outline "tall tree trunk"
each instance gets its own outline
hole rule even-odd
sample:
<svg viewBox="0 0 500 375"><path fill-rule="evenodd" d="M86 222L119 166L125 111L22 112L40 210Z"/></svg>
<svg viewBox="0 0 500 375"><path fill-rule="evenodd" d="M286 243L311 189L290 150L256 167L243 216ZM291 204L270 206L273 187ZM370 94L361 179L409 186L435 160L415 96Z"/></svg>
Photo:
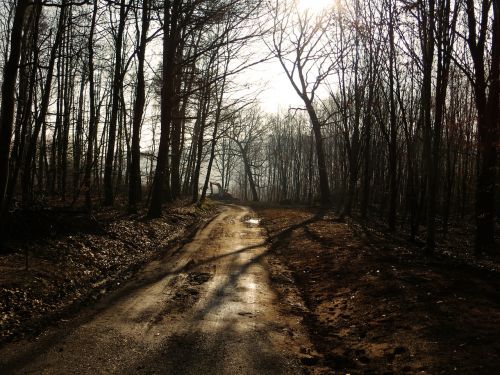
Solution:
<svg viewBox="0 0 500 375"><path fill-rule="evenodd" d="M46 79L38 116L37 116L34 127L33 134L29 143L23 174L23 179L22 183L23 187L23 202L28 205L32 198L30 190L32 173L32 168L36 154L38 136L46 118L50 102L51 92L53 77L53 73L55 62L64 31L64 26L67 0L63 0L60 11L58 24L54 41L50 53Z"/></svg>
<svg viewBox="0 0 500 375"><path fill-rule="evenodd" d="M18 0L16 6L10 39L10 54L3 71L2 95L0 113L0 232L2 229L6 210L5 203L6 194L5 196L9 172L9 156L15 108L15 92L19 61L21 52L21 44L24 19L29 0Z"/></svg>
<svg viewBox="0 0 500 375"><path fill-rule="evenodd" d="M112 103L108 134L108 140L104 171L104 204L109 206L113 204L114 200L113 177L113 164L115 152L116 134L122 82L123 77L122 72L122 54L123 36L125 27L126 15L126 11L125 0L120 0L120 12L116 43L115 46L115 60L112 90Z"/></svg>
<svg viewBox="0 0 500 375"><path fill-rule="evenodd" d="M143 0L142 7L142 19L140 43L138 54L138 67L137 78L136 99L134 104L132 132L131 159L129 182L129 207L132 212L136 212L137 208L137 203L140 202L142 196L141 187L140 162L140 130L145 104L145 82L144 71L145 55L147 43L147 36L150 21L149 14L149 0Z"/></svg>
<svg viewBox="0 0 500 375"><path fill-rule="evenodd" d="M328 175L324 150L322 134L321 133L321 124L314 108L310 101L306 100L305 103L306 107L311 123L315 139L316 153L318 165L318 169L320 184L320 200L322 206L328 206L331 204L329 183L328 180Z"/></svg>
<svg viewBox="0 0 500 375"><path fill-rule="evenodd" d="M65 53L67 57L66 67L64 77L64 97L63 102L64 106L63 115L62 144L61 167L61 171L60 192L62 201L65 201L66 197L67 187L68 163L68 151L71 116L71 109L74 104L74 92L71 84L74 80L76 74L72 73L73 62L73 58L71 55L71 47L73 46L72 39L73 36L69 29L67 34L66 49ZM71 20L71 14L72 10L70 5L69 12L69 17ZM71 28L71 24L67 28Z"/></svg>
<svg viewBox="0 0 500 375"><path fill-rule="evenodd" d="M474 67L474 79L473 83L477 113L478 139L478 168L476 188L476 231L475 242L477 255L495 250L495 192L497 180L496 172L497 164L497 155L499 124L499 106L500 36L500 6L497 1L482 0L481 5L481 21L480 34L477 35L477 23L475 17L475 1L467 0L466 4L467 10L469 35L468 40L469 47ZM486 35L488 28L482 25L487 25L491 3L493 3L492 45L489 74L489 93L485 92L488 85L485 66L485 51Z"/></svg>
<svg viewBox="0 0 500 375"><path fill-rule="evenodd" d="M249 162L246 148L240 143L242 142L236 142L240 149L244 165L245 173L245 174L248 179L248 184L250 185L250 189L252 194L252 199L254 202L258 202L259 198L255 182L251 168L250 162ZM245 194L245 198L247 196L246 192Z"/></svg>
<svg viewBox="0 0 500 375"><path fill-rule="evenodd" d="M78 194L81 176L81 163L83 143L83 124L84 120L83 116L84 106L84 93L86 81L87 80L86 73L86 69L84 66L81 76L80 88L79 93L79 97L78 112L75 127L73 138L73 195L76 197Z"/></svg>
<svg viewBox="0 0 500 375"><path fill-rule="evenodd" d="M421 117L423 124L423 132L424 136L423 153L422 158L424 162L424 179L423 183L425 190L422 194L422 199L427 198L428 203L430 177L433 166L433 159L431 154L432 150L432 118L431 114L432 108L432 69L434 57L434 51L435 41L434 34L435 20L434 16L435 0L429 0L428 7L421 10L422 22L421 26L423 38L421 42L422 47L423 65L422 94L422 112ZM434 232L432 217L430 218L426 209L427 220L426 221L428 234ZM429 241L428 235L427 248L427 252L432 252L434 245L433 241Z"/></svg>
<svg viewBox="0 0 500 375"><path fill-rule="evenodd" d="M440 176L440 155L442 132L443 121L446 103L446 99L448 83L449 70L454 37L454 32L458 6L457 4L453 17L453 21L449 19L450 13L450 2L447 0L440 0L436 14L438 18L431 24L437 24L437 29L434 36L437 46L437 70L435 100L435 108L434 123L430 139L431 146L430 153L428 157L428 184L427 229L427 252L433 252L435 247L435 241L437 200ZM434 9L429 16L434 18Z"/></svg>
<svg viewBox="0 0 500 375"><path fill-rule="evenodd" d="M389 61L389 86L390 114L389 147L388 146L389 156L389 200L388 225L390 230L395 230L396 226L397 202L398 193L397 168L397 129L396 106L395 94L394 71L397 68L393 65L396 58L395 52L394 29L394 6L391 0L389 7L389 46L390 50Z"/></svg>
<svg viewBox="0 0 500 375"><path fill-rule="evenodd" d="M24 57L21 57L21 61L19 91L19 100L17 106L15 142L11 154L10 172L4 204L4 208L8 208L13 197L20 169L25 159L26 145L26 140L29 128L32 118L31 110L36 86L36 75L38 63L38 27L42 8L38 5L32 7L31 17L29 22L25 23L22 49ZM28 70L26 65L29 61L32 67ZM28 59L30 54L32 54L31 60Z"/></svg>
<svg viewBox="0 0 500 375"><path fill-rule="evenodd" d="M364 219L367 217L370 198L372 167L371 159L372 159L371 151L372 135L372 117L373 89L372 90L373 83L370 82L370 86L369 90L366 112L364 116L364 153L363 172L361 206L361 215Z"/></svg>
<svg viewBox="0 0 500 375"><path fill-rule="evenodd" d="M195 166L191 183L192 189L192 199L193 203L198 201L199 187L199 181L202 161L203 151L203 141L207 118L211 101L210 85L206 85L206 87L201 98L200 108L199 111L201 111L198 131L198 135L196 151L196 157Z"/></svg>
<svg viewBox="0 0 500 375"><path fill-rule="evenodd" d="M161 209L164 198L171 200L170 196L164 197L164 190L165 184L169 189L168 172L168 155L170 136L170 126L172 122L172 117L173 97L175 86L175 69L176 47L178 28L178 19L182 0L166 0L164 7L163 75L161 98L161 133L155 174L153 182L151 200L149 211L149 217L159 217L161 214Z"/></svg>
<svg viewBox="0 0 500 375"><path fill-rule="evenodd" d="M227 68L227 63L226 67L219 90L219 94L214 122L214 126L211 143L211 148L209 160L204 184L201 196L199 200L199 204L203 203L206 197L207 190L210 179L211 171L213 163L215 156L215 150L217 139L218 128L221 116L223 98L224 94L226 80ZM223 194L223 191L219 191L219 194ZM224 188L224 185L221 185L222 189Z"/></svg>
<svg viewBox="0 0 500 375"><path fill-rule="evenodd" d="M180 95L181 83L181 70L175 78L173 107L172 109L171 144L171 193L172 199L176 199L179 197L181 189L180 173L181 151L182 123L183 123L180 105L181 105ZM183 43L179 43L176 53L176 64L180 64L182 59L183 47Z"/></svg>
<svg viewBox="0 0 500 375"><path fill-rule="evenodd" d="M90 214L92 207L91 187L92 183L91 178L92 169L94 162L98 158L94 158L94 145L97 134L97 117L95 101L94 67L94 60L93 56L94 44L94 37L98 5L95 1L93 9L91 25L89 33L88 48L88 68L89 90L89 99L90 107L87 150L86 154L85 167L83 182L85 194L85 200L87 209Z"/></svg>

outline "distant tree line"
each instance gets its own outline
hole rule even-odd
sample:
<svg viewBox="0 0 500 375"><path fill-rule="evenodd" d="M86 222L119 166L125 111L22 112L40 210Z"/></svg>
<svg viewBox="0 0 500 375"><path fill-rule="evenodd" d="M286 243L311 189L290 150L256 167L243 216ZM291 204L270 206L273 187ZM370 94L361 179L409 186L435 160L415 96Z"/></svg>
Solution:
<svg viewBox="0 0 500 375"><path fill-rule="evenodd" d="M242 196L249 197L256 180L260 199L282 202L320 203L325 206L334 205L342 218L357 212L364 219L370 214L384 215L390 230L405 225L414 239L423 226L426 231L426 250L433 253L437 227L446 233L452 221L476 222L475 242L477 254L495 250L495 227L500 211L495 195L498 190L498 162L500 38L500 6L497 1L447 0L404 1L388 0L367 1L340 1L322 13L309 12L277 1L270 8L274 25L267 45L281 63L293 89L304 103L304 107L272 116L261 116L257 122L246 121L242 151L247 158L237 180Z"/></svg>
<svg viewBox="0 0 500 375"><path fill-rule="evenodd" d="M205 196L208 182L204 184L201 197L198 183L201 174L210 176L200 165L214 160L214 150L220 127L245 101L225 97L235 86L231 77L255 62L246 56L245 45L259 36L260 29L253 20L259 13L259 1L217 0L32 0L8 0L0 3L0 18L2 86L0 125L0 221L5 221L13 204L28 208L37 203L83 204L90 212L95 205L113 206L116 197L125 198L130 212L136 212L139 204L147 205L150 217L160 216L162 204L185 195L196 201Z"/></svg>
<svg viewBox="0 0 500 375"><path fill-rule="evenodd" d="M162 204L183 197L202 203L214 173L224 189L235 188L244 199L335 206L341 218L358 213L363 219L376 215L386 218L390 231L406 226L413 238L425 227L427 250L433 253L438 229L445 233L455 221L475 222L477 255L495 250L495 229L499 213L498 190L500 31L500 6L497 0L405 0L335 1L321 13L301 8L299 1L220 0L9 0L0 2L0 67L3 71L0 111L0 222L8 220L8 211L15 205L29 207L38 202L60 202L71 205L82 204L89 212L97 205L114 205L118 196L132 213L144 205L152 218L160 215ZM257 61L254 41L279 63L304 106L269 115L244 98L233 78Z"/></svg>

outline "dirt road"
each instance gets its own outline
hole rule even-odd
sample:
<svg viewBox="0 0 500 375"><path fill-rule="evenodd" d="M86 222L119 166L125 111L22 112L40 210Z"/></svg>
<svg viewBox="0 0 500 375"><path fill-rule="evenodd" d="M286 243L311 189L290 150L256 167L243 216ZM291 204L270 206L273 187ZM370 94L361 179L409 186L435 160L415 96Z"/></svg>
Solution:
<svg viewBox="0 0 500 375"><path fill-rule="evenodd" d="M174 254L152 263L139 273L134 281L121 289L105 297L94 307L85 311L78 317L49 330L35 340L12 343L0 351L0 373L78 374L298 374L303 372L293 351L297 343L307 340L298 322L280 313L275 294L270 286L263 256L267 250L263 233L256 220L250 220L254 214L245 207L226 206L221 214L198 233L194 240Z"/></svg>

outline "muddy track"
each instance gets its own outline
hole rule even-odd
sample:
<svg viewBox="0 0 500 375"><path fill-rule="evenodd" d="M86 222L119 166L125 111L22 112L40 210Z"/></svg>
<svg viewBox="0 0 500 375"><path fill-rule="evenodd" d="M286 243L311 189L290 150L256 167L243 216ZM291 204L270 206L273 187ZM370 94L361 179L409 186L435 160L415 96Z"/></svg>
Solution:
<svg viewBox="0 0 500 375"><path fill-rule="evenodd" d="M50 329L35 340L12 343L0 351L0 373L73 374L103 374L301 374L302 370L293 351L294 346L288 334L292 319L279 312L275 294L270 285L264 257L268 249L262 229L253 221L247 222L254 214L245 207L226 206L216 218L198 232L195 238L172 256L152 262L139 273L134 280L121 289L107 296L94 307L82 312L78 317L55 328Z"/></svg>

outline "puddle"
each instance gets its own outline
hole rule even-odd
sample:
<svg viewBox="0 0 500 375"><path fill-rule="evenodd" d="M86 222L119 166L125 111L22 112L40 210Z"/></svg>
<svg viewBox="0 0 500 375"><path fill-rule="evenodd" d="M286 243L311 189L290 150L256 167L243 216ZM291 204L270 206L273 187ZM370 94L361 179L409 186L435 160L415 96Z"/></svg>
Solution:
<svg viewBox="0 0 500 375"><path fill-rule="evenodd" d="M202 272L198 273L190 273L188 276L188 280L191 284L200 285L210 280L212 276L210 273L205 273Z"/></svg>
<svg viewBox="0 0 500 375"><path fill-rule="evenodd" d="M244 222L251 225L259 225L259 224L261 220L262 219L249 219Z"/></svg>

